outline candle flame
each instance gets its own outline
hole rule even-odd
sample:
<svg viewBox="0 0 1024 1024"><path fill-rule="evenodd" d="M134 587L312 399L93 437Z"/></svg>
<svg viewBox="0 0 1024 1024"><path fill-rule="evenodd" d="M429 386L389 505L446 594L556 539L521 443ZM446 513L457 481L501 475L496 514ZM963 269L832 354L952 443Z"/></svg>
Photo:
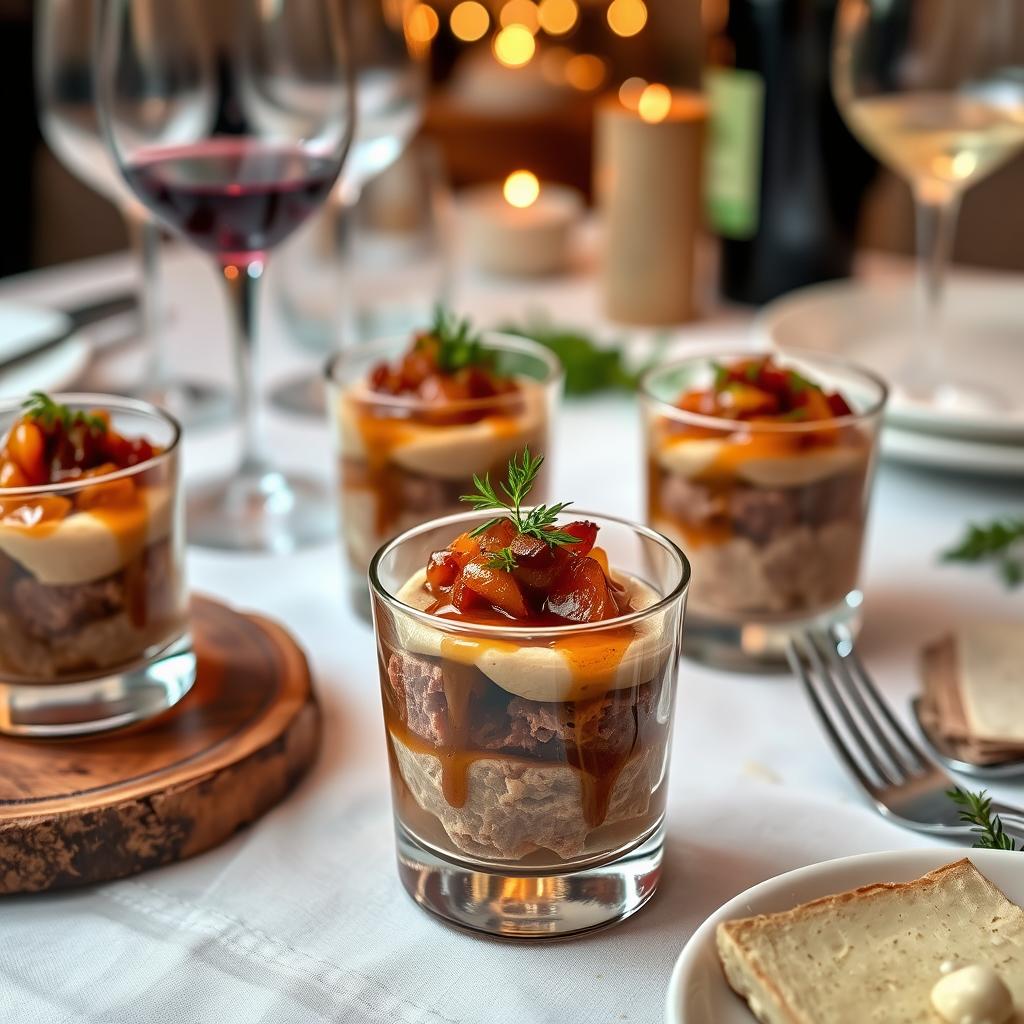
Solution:
<svg viewBox="0 0 1024 1024"><path fill-rule="evenodd" d="M504 183L503 190L504 199L512 206L519 208L526 208L532 205L537 200L540 190L540 185L537 176L528 170L518 170L508 175Z"/></svg>
<svg viewBox="0 0 1024 1024"><path fill-rule="evenodd" d="M653 124L663 121L670 112L672 105L672 97L671 92L665 85L656 83L647 86L640 95L637 106L638 113L645 122Z"/></svg>

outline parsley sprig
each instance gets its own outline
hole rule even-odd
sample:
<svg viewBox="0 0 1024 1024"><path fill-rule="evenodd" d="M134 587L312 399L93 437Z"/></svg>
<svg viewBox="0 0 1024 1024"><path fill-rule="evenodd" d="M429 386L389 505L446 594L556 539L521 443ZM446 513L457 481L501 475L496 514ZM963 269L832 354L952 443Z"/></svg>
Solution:
<svg viewBox="0 0 1024 1024"><path fill-rule="evenodd" d="M991 812L992 801L985 790L975 793L956 787L946 792L947 796L961 808L959 816L961 821L974 826L971 831L978 836L973 845L977 848L1016 851L1018 847L1012 838L1006 834L1000 816Z"/></svg>
<svg viewBox="0 0 1024 1024"><path fill-rule="evenodd" d="M21 406L25 417L38 421L45 427L51 427L58 422L67 430L79 425L93 431L106 432L107 424L102 417L82 411L73 411L66 405L57 402L42 391L33 391Z"/></svg>
<svg viewBox="0 0 1024 1024"><path fill-rule="evenodd" d="M986 525L970 524L958 545L942 553L943 560L949 562L953 561L975 563L987 562L995 564L1003 580L1008 587L1015 587L1024 582L1024 518L994 520Z"/></svg>
<svg viewBox="0 0 1024 1024"><path fill-rule="evenodd" d="M472 366L490 366L493 362L493 353L485 349L479 333L474 330L469 318L460 318L440 304L435 307L434 319L427 335L438 344L437 357L438 366L443 373L453 373Z"/></svg>
<svg viewBox="0 0 1024 1024"><path fill-rule="evenodd" d="M461 496L461 500L471 504L476 511L500 510L502 514L489 519L471 532L470 536L477 536L504 520L510 521L520 534L541 540L553 547L578 543L581 539L556 527L557 518L572 502L566 502L536 506L524 512L522 505L532 488L544 462L544 455L532 456L528 447L524 447L522 454L511 458L508 463L507 479L499 484L503 497L491 482L488 474L481 478L474 474L475 494ZM515 556L507 546L493 553L488 566L510 571L516 567Z"/></svg>

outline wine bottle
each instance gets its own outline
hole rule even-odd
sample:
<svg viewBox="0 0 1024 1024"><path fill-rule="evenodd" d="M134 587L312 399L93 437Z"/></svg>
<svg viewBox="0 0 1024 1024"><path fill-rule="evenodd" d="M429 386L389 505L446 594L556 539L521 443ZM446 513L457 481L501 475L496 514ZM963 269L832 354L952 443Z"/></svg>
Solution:
<svg viewBox="0 0 1024 1024"><path fill-rule="evenodd" d="M836 0L731 0L720 31L710 38L706 88L712 110L706 199L710 224L721 239L721 292L731 300L759 304L804 285L849 275L859 203L875 166L847 130L833 102L829 79L830 46Z"/></svg>

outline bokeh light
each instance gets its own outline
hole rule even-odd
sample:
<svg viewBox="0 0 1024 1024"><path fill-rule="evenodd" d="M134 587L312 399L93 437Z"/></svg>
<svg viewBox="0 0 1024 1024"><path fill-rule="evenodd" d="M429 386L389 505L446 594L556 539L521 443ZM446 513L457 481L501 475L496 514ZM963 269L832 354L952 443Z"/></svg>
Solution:
<svg viewBox="0 0 1024 1024"><path fill-rule="evenodd" d="M640 116L646 123L657 123L663 121L670 112L672 105L672 93L664 84L651 84L644 89L639 98L637 109Z"/></svg>
<svg viewBox="0 0 1024 1024"><path fill-rule="evenodd" d="M647 8L643 0L613 0L607 10L606 16L609 25L613 32L622 37L627 37L635 35L643 29L647 21L648 15Z"/></svg>
<svg viewBox="0 0 1024 1024"><path fill-rule="evenodd" d="M538 7L530 0L508 0L501 9L499 19L501 26L506 28L516 25L526 28L531 34L535 34L540 28Z"/></svg>
<svg viewBox="0 0 1024 1024"><path fill-rule="evenodd" d="M511 205L518 208L525 208L531 206L538 198L540 191L540 185L537 176L528 170L517 170L508 175L503 186L503 194L506 201Z"/></svg>
<svg viewBox="0 0 1024 1024"><path fill-rule="evenodd" d="M420 2L414 4L408 11L405 21L405 32L410 45L416 50L420 50L432 41L439 29L439 19L435 10L428 4Z"/></svg>
<svg viewBox="0 0 1024 1024"><path fill-rule="evenodd" d="M640 97L649 84L643 78L634 76L626 79L619 88L619 99L623 106L634 111L638 109Z"/></svg>
<svg viewBox="0 0 1024 1024"><path fill-rule="evenodd" d="M493 49L495 56L500 63L507 67L522 67L529 63L535 53L536 45L533 35L527 28L519 24L512 24L500 31L495 37L493 43Z"/></svg>
<svg viewBox="0 0 1024 1024"><path fill-rule="evenodd" d="M562 35L569 32L576 25L579 14L579 10L576 0L541 0L537 11L540 27L550 35Z"/></svg>
<svg viewBox="0 0 1024 1024"><path fill-rule="evenodd" d="M565 68L568 62L573 56L573 51L565 46L557 45L544 48L540 56L540 66L542 75L546 81L553 85L564 86L566 82Z"/></svg>
<svg viewBox="0 0 1024 1024"><path fill-rule="evenodd" d="M600 87L604 81L607 73L607 66L601 58L592 54L576 54L567 61L564 71L566 79L571 86L581 91L592 91Z"/></svg>
<svg viewBox="0 0 1024 1024"><path fill-rule="evenodd" d="M477 0L463 0L451 10L449 23L453 34L459 39L465 42L472 42L480 39L485 35L490 25L490 15L487 9Z"/></svg>

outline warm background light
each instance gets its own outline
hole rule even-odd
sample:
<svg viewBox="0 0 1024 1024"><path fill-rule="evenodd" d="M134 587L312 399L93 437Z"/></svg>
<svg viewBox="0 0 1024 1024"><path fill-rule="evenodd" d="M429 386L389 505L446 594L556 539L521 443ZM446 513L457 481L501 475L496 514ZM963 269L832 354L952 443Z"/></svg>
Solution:
<svg viewBox="0 0 1024 1024"><path fill-rule="evenodd" d="M672 98L671 91L663 84L651 84L644 89L639 98L637 109L641 118L648 123L657 123L663 121L671 110L672 104Z"/></svg>
<svg viewBox="0 0 1024 1024"><path fill-rule="evenodd" d="M569 59L566 63L564 71L566 79L571 86L581 91L592 91L601 86L605 79L607 71L605 62L598 56L591 54L577 54Z"/></svg>
<svg viewBox="0 0 1024 1024"><path fill-rule="evenodd" d="M575 25L578 19L579 9L575 0L541 0L537 12L540 25L545 32L551 35L561 35L570 31Z"/></svg>
<svg viewBox="0 0 1024 1024"><path fill-rule="evenodd" d="M522 26L532 34L536 33L540 27L538 7L530 0L508 0L501 9L499 19L502 26L506 28L515 25Z"/></svg>
<svg viewBox="0 0 1024 1024"><path fill-rule="evenodd" d="M407 38L415 50L431 42L437 33L439 26L439 19L437 13L428 3L415 3L408 11L405 22L405 31Z"/></svg>
<svg viewBox="0 0 1024 1024"><path fill-rule="evenodd" d="M634 111L638 109L640 98L648 84L645 79L635 76L626 79L621 85L618 93L620 101L624 107Z"/></svg>
<svg viewBox="0 0 1024 1024"><path fill-rule="evenodd" d="M499 62L508 67L521 67L529 63L535 53L536 45L534 38L530 31L520 24L512 24L500 31L494 38L493 47L494 53Z"/></svg>
<svg viewBox="0 0 1024 1024"><path fill-rule="evenodd" d="M518 208L525 208L530 206L537 200L540 190L538 178L531 172L527 170L520 170L510 173L505 182L503 188L503 194L506 201L511 205Z"/></svg>
<svg viewBox="0 0 1024 1024"><path fill-rule="evenodd" d="M607 21L613 32L620 36L627 37L635 35L641 31L647 22L648 13L644 0L612 0L607 11Z"/></svg>
<svg viewBox="0 0 1024 1024"><path fill-rule="evenodd" d="M476 0L463 0L455 6L450 15L450 26L453 34L459 39L466 42L473 42L483 37L490 25L490 15L486 8Z"/></svg>
<svg viewBox="0 0 1024 1024"><path fill-rule="evenodd" d="M540 56L540 64L541 72L546 81L554 85L564 85L566 81L565 69L568 62L573 56L573 52L566 46L552 46L544 49Z"/></svg>

